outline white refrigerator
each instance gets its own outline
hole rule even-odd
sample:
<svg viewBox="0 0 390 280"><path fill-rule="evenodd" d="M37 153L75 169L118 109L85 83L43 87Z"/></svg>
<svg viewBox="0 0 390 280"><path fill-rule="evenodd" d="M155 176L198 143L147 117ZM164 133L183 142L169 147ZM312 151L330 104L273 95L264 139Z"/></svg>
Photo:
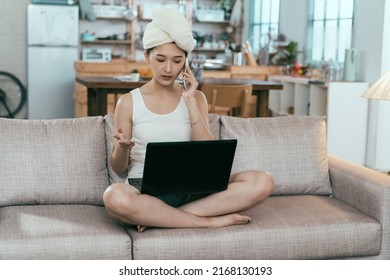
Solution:
<svg viewBox="0 0 390 280"><path fill-rule="evenodd" d="M74 108L73 97L75 73L74 67L74 63L78 58L78 16L79 18L78 6L56 5L40 5L28 4L28 11L28 107L28 119L42 119L69 118L74 116Z"/></svg>

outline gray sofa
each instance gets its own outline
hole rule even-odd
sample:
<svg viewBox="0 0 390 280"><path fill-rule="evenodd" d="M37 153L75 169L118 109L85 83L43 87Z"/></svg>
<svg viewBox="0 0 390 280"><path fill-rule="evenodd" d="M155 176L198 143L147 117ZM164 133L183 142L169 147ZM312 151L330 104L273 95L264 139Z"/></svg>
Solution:
<svg viewBox="0 0 390 280"><path fill-rule="evenodd" d="M109 183L125 180L112 171L107 160L111 152L113 127L112 116L54 120L18 120L0 119L0 259L271 259L336 259L345 258L390 259L390 177L380 173L342 160L326 154L326 123L323 117L291 117L244 119L214 115L209 115L212 131L216 138L238 138L238 145L232 172L249 169L260 169L269 171L274 176L275 190L272 196L263 204L247 212L252 218L251 224L212 229L150 229L140 234L132 227L124 227L108 216L102 202L102 195Z"/></svg>

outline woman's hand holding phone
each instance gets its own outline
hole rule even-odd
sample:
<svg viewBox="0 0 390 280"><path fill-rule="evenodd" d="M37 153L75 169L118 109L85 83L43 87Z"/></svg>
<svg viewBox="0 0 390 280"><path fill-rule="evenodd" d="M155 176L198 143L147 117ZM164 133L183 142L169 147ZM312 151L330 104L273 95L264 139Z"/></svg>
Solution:
<svg viewBox="0 0 390 280"><path fill-rule="evenodd" d="M183 90L182 94L183 96L184 97L190 97L194 96L197 89L198 84L190 68L189 67L187 63L183 68L182 75L183 84L182 82Z"/></svg>

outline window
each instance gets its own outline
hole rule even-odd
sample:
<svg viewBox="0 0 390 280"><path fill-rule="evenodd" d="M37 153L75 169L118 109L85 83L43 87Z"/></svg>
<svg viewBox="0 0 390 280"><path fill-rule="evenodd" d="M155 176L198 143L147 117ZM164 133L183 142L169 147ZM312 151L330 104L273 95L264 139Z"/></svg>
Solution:
<svg viewBox="0 0 390 280"><path fill-rule="evenodd" d="M250 5L250 9L251 13L250 17L250 27L249 38L254 51L257 52L261 48L267 44L269 40L269 35L273 38L277 37L279 33L279 16L280 0L251 0Z"/></svg>
<svg viewBox="0 0 390 280"><path fill-rule="evenodd" d="M308 56L312 62L316 62L333 60L334 62L343 63L344 59L345 49L351 48L352 36L354 2L355 0L311 0L310 3L309 28L308 46L312 46L308 51Z"/></svg>

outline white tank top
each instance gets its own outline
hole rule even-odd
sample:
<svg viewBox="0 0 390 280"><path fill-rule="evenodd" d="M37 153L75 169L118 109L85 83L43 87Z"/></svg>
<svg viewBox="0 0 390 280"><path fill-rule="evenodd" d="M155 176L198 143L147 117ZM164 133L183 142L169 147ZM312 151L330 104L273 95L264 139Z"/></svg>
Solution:
<svg viewBox="0 0 390 280"><path fill-rule="evenodd" d="M191 140L191 128L188 110L183 98L181 98L179 103L175 110L167 114L157 114L152 112L146 107L140 91L139 89L136 89L131 92L133 101L133 114L132 118L133 122L132 133L132 138L135 142L135 145L131 148L130 155L130 166L128 174L128 178L142 178L146 148L146 144L149 142L187 141Z"/></svg>

